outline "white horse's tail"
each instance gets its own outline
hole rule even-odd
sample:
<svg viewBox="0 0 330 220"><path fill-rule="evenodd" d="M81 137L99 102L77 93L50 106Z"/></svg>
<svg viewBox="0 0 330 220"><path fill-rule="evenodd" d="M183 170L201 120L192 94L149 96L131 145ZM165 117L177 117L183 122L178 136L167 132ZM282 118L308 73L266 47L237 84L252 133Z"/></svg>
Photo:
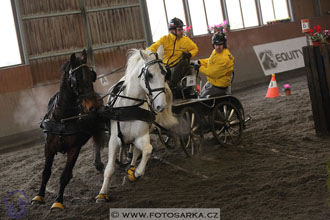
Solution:
<svg viewBox="0 0 330 220"><path fill-rule="evenodd" d="M178 124L178 122L177 118L174 117L172 111L172 101L173 101L171 89L169 87L167 83L165 83L165 87L166 99L167 107L161 112L156 115L156 119L155 121L162 126L168 129L172 127L177 124Z"/></svg>

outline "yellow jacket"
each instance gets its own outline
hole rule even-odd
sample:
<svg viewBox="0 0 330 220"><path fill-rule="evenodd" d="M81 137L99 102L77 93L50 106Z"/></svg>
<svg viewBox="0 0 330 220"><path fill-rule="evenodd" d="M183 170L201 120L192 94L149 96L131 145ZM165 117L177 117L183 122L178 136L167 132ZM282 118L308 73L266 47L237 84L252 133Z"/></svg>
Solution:
<svg viewBox="0 0 330 220"><path fill-rule="evenodd" d="M201 65L199 69L199 71L203 74L207 76L207 80L213 85L219 87L226 87L230 86L231 82L230 82L234 67L234 58L228 49L224 48L222 52L218 53L214 50L213 50L211 55L209 58L205 59L201 59L199 60Z"/></svg>
<svg viewBox="0 0 330 220"><path fill-rule="evenodd" d="M151 51L156 52L159 46L163 44L164 50L164 55L163 62L169 64L171 67L181 60L182 54L184 52L190 52L193 58L197 53L198 52L198 48L196 44L188 37L184 36L183 37L176 40L176 36L170 33L170 34L166 35L162 37L156 42L146 49ZM174 54L173 53L174 41L175 43L175 47ZM171 59L168 61L169 57ZM172 53L173 55L171 58Z"/></svg>

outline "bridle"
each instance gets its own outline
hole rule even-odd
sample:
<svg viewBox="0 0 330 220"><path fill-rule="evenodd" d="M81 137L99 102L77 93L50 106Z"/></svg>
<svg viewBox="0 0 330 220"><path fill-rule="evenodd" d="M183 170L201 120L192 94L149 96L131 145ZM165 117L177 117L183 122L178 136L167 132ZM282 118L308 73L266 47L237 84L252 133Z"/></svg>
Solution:
<svg viewBox="0 0 330 220"><path fill-rule="evenodd" d="M148 96L151 103L162 93L165 93L165 87L163 87L151 89L148 78L151 74L149 71L149 67L155 64L159 64L158 65L161 70L161 74L165 76L167 72L164 69L161 64L163 64L163 62L162 60L158 58L158 54L156 53L152 53L150 54L154 54L156 58L155 60L152 60L144 64L144 66L141 70L141 72L138 76L138 78L140 78L142 74L144 77L145 85L148 91ZM152 92L157 92L155 91L159 91L153 98ZM143 57L142 53L140 50L141 57Z"/></svg>
<svg viewBox="0 0 330 220"><path fill-rule="evenodd" d="M82 64L78 66L69 70L69 83L70 87L71 87L76 95L80 98L83 96L87 96L89 94L79 94L79 93L77 89L77 79L75 75L73 73L84 67L87 67L91 72L95 74L95 76L94 78L96 78L96 74L92 67L90 67L86 64ZM95 81L93 78L93 82L95 82Z"/></svg>
<svg viewBox="0 0 330 220"><path fill-rule="evenodd" d="M161 69L161 74L164 75L167 73L162 66L163 62L162 60L158 58L158 54L156 53L150 53L155 55L156 59L145 63L139 75L138 74L138 78L141 78L142 74L144 77L145 84L147 91L148 89L148 100L144 99L134 98L122 95L120 94L125 90L126 86L122 85L119 90L114 93L112 92L111 92L106 95L110 95L114 98L107 104L112 108L116 108L114 106L118 98L122 98L131 100L139 102L136 104L131 106L119 107L122 108L135 108L140 106L144 103L148 103L148 105L152 112L155 113L153 109L152 105L154 101L161 93L165 93L165 87L151 89L148 78L148 75L151 75L150 71L149 73L149 68L151 65L158 64L160 69ZM154 96L156 97L153 97L152 92L156 92L154 91L160 91ZM140 50L141 57L143 57L142 53Z"/></svg>

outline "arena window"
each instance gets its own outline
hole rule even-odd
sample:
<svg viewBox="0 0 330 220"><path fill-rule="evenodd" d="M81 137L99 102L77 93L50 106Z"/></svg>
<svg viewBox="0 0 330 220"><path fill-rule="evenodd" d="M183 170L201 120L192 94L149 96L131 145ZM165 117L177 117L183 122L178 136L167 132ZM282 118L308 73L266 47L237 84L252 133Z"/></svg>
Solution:
<svg viewBox="0 0 330 220"><path fill-rule="evenodd" d="M183 24L187 24L187 22L185 18L185 15L183 3L182 1L174 0L165 0L166 11L167 15L167 21L169 22L172 18L176 17L180 19L185 23Z"/></svg>
<svg viewBox="0 0 330 220"><path fill-rule="evenodd" d="M0 57L0 68L3 67L20 64L22 63L22 59L21 57L19 39L18 41L16 26L13 11L13 7L11 3L11 0L2 0L1 2L0 13L0 29L3 30L3 34L0 35L0 46L1 50Z"/></svg>
<svg viewBox="0 0 330 220"><path fill-rule="evenodd" d="M204 0L205 6L206 15L207 19L208 26L212 26L220 24L224 22L224 18L221 4L219 0Z"/></svg>
<svg viewBox="0 0 330 220"><path fill-rule="evenodd" d="M168 34L167 24L172 17L177 17L184 21L185 24L192 25L193 36L207 34L207 30L208 26L213 26L221 23L225 20L229 20L231 30L235 30L259 26L263 25L270 21L288 18L290 17L290 0L210 0L146 0L147 2L149 16L153 40L156 41L162 36Z"/></svg>
<svg viewBox="0 0 330 220"><path fill-rule="evenodd" d="M261 0L263 1L257 0L260 2L260 6L261 10L263 24L266 24L267 22L276 20L285 19L290 17L289 14L287 0L279 0L273 1L275 0Z"/></svg>
<svg viewBox="0 0 330 220"><path fill-rule="evenodd" d="M147 4L149 19L150 24L151 28L153 42L157 40L161 37L167 34L168 34L168 23L172 18L177 17L181 19L185 24L187 23L185 17L184 7L182 1L172 0L146 0Z"/></svg>
<svg viewBox="0 0 330 220"><path fill-rule="evenodd" d="M202 0L188 0L189 9L191 21L191 24L193 28L192 30L193 30L194 35L198 35L207 34L207 27L206 16L204 6L204 1Z"/></svg>
<svg viewBox="0 0 330 220"><path fill-rule="evenodd" d="M226 8L229 21L231 30L245 28L249 27L258 26L259 24L258 20L256 4L255 0L226 0Z"/></svg>
<svg viewBox="0 0 330 220"><path fill-rule="evenodd" d="M153 39L154 42L162 36L167 34L168 33L167 24L167 18L164 5L162 0L147 0L147 4L149 19L151 30L151 32Z"/></svg>

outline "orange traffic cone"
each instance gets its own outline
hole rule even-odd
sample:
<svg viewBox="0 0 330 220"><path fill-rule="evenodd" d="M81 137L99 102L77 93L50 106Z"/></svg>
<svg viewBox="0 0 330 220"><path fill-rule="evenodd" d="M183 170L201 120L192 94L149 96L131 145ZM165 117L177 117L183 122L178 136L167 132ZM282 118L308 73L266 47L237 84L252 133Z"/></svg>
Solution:
<svg viewBox="0 0 330 220"><path fill-rule="evenodd" d="M272 74L272 78L269 85L267 93L265 97L268 98L276 98L276 97L280 96L278 86L277 88L277 83L275 78L275 74Z"/></svg>

